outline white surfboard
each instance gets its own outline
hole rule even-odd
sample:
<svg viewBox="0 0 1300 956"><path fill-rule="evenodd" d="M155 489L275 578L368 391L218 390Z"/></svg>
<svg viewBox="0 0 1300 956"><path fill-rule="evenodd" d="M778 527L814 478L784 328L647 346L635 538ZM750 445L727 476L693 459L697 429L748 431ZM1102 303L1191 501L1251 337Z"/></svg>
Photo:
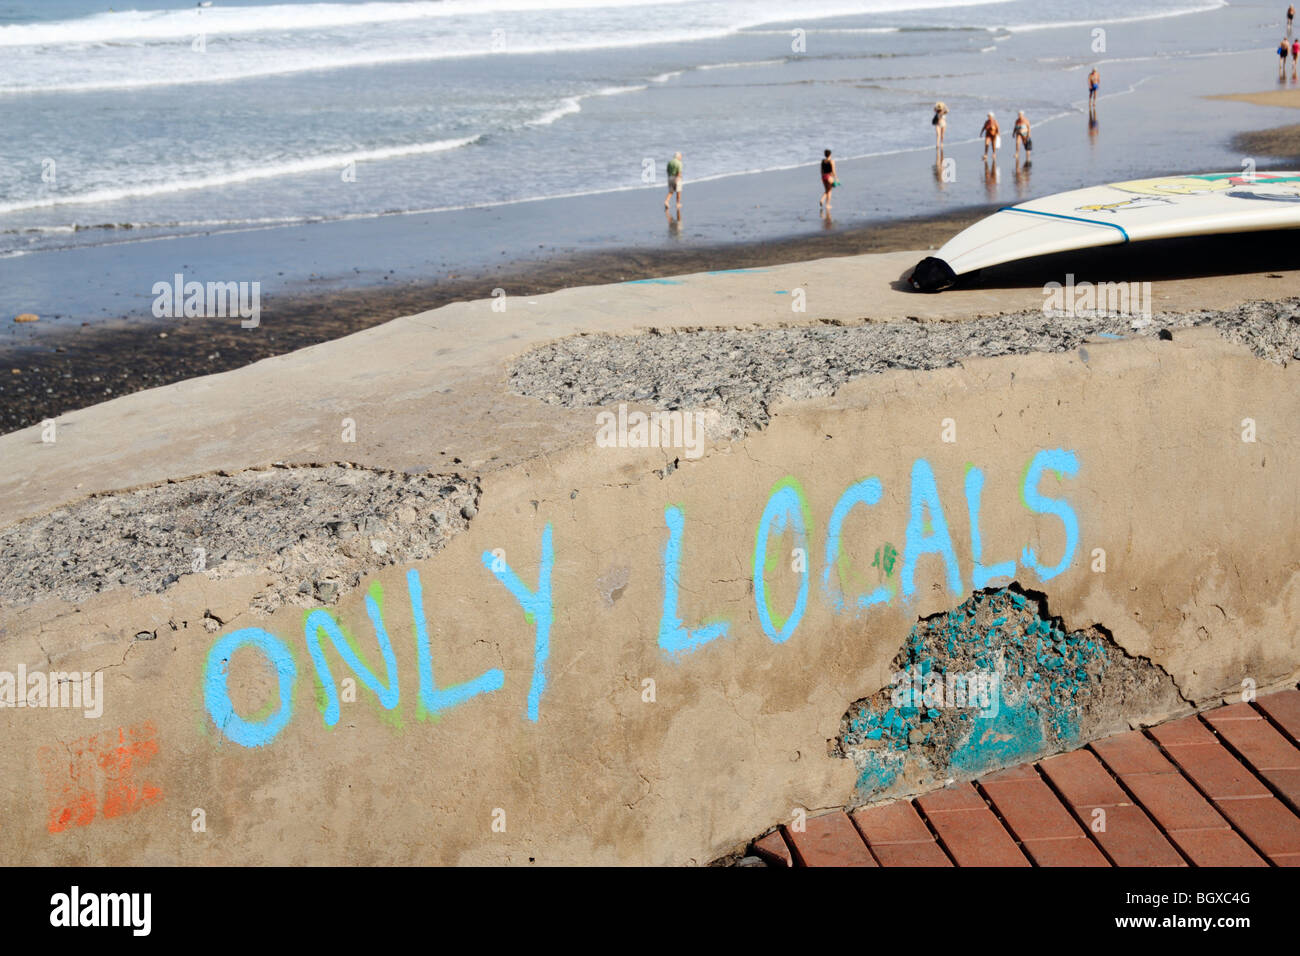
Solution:
<svg viewBox="0 0 1300 956"><path fill-rule="evenodd" d="M1156 239L1300 227L1300 172L1241 173L1237 172L1170 176L1104 185L1060 193L1002 209L964 230L916 267L909 280L918 291L939 291L954 284L961 275L1006 262L1072 250Z"/></svg>

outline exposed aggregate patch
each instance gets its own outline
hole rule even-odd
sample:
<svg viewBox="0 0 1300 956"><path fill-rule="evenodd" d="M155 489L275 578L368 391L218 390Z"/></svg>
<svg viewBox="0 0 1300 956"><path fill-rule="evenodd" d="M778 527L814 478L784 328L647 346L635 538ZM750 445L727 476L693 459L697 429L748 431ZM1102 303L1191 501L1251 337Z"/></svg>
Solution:
<svg viewBox="0 0 1300 956"><path fill-rule="evenodd" d="M1060 315L1031 311L958 322L901 322L739 330L657 330L631 336L600 334L576 336L535 349L518 358L509 375L515 392L566 407L606 406L625 401L669 410L713 408L723 415L732 438L768 424L770 404L782 396L797 400L831 395L844 383L860 376L898 369L927 370L957 365L967 358L1073 350L1095 337L1150 337L1195 326L1211 326L1229 340L1245 345L1258 357L1284 365L1300 358L1300 297L1273 302L1252 302L1231 310L1155 314L1151 317Z"/></svg>
<svg viewBox="0 0 1300 956"><path fill-rule="evenodd" d="M303 606L333 603L368 574L387 566L428 557L464 528L477 511L478 482L458 476L382 472L341 463L317 466L288 466L200 476L133 490L96 495L0 530L0 602L13 607L53 596L75 603L103 591L124 586L141 593L160 593L187 574L201 573L214 580L252 573L268 573L273 581L252 600L252 610L268 613L285 604Z"/></svg>

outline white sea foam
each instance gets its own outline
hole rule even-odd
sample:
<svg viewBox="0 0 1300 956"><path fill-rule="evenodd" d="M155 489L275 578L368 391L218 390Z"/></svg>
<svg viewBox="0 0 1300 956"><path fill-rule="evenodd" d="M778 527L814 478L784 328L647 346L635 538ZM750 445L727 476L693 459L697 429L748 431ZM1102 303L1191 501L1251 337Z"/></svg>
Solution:
<svg viewBox="0 0 1300 956"><path fill-rule="evenodd" d="M336 70L490 55L527 55L691 42L725 37L791 17L792 10L784 0L477 0L289 4L99 13L79 19L0 25L0 46L15 53L0 60L0 93L82 92L230 81L309 71ZM812 0L796 11L801 24L838 16L957 7L1010 0ZM672 16L647 16L640 7L673 5ZM208 56L191 51L191 43L202 35Z"/></svg>
<svg viewBox="0 0 1300 956"><path fill-rule="evenodd" d="M644 85L605 88L589 93L564 98L556 107L548 110L538 117L528 121L525 125L536 126L547 126L565 117L581 111L581 102L585 99L592 97L606 97L645 91L648 87Z"/></svg>
<svg viewBox="0 0 1300 956"><path fill-rule="evenodd" d="M480 137L470 137L314 156L193 177L172 179L76 192L63 192L0 204L0 214L58 206L112 202L124 199L156 196L189 190L214 188L265 179L332 169L342 169L347 163L374 161L453 150L476 143Z"/></svg>
<svg viewBox="0 0 1300 956"><path fill-rule="evenodd" d="M1005 30L1014 33L1032 32L1052 29L1089 27L1150 21L1207 12L1228 6L1227 0L1214 0L1214 2L1174 9L1149 12L1122 17L1098 18L1089 20L1042 22L992 27L989 30Z"/></svg>
<svg viewBox="0 0 1300 956"><path fill-rule="evenodd" d="M147 11L130 10L107 12L69 20L0 26L0 46L43 46L191 38L200 32L210 35L290 32L418 21L487 16L510 13L601 8L613 5L607 0L412 0L408 2L383 1L357 4L331 3L196 7L175 10ZM685 4L692 0L620 0L617 6L634 6Z"/></svg>

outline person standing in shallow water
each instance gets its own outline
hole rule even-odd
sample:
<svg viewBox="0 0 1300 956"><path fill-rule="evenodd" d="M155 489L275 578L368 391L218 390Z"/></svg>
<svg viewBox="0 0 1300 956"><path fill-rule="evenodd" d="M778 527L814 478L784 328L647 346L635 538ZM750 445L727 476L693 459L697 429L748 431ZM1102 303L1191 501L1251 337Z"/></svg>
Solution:
<svg viewBox="0 0 1300 956"><path fill-rule="evenodd" d="M1290 39L1293 35L1293 23L1295 15L1295 10L1294 5L1289 5L1286 16L1287 36Z"/></svg>
<svg viewBox="0 0 1300 956"><path fill-rule="evenodd" d="M1089 105L1091 111L1095 109L1100 79L1099 72L1095 65L1088 76L1089 92Z"/></svg>
<svg viewBox="0 0 1300 956"><path fill-rule="evenodd" d="M948 107L941 101L935 103L932 124L934 126L936 135L936 148L939 152L943 151L944 142L946 130L946 117L948 113Z"/></svg>
<svg viewBox="0 0 1300 956"><path fill-rule="evenodd" d="M821 178L824 194L819 201L819 206L829 213L831 208L831 195L837 181L837 173L835 161L831 158L832 150L826 149L820 166L821 172Z"/></svg>
<svg viewBox="0 0 1300 956"><path fill-rule="evenodd" d="M665 199L664 204L665 211L669 209L670 204L675 194L677 215L680 219L682 205L683 165L681 152L676 152L671 160L667 164L668 194Z"/></svg>
<svg viewBox="0 0 1300 956"><path fill-rule="evenodd" d="M995 118L994 113L990 111L981 130L981 135L984 141L984 157L986 162L991 148L994 162L996 162L996 154L1000 138L1000 128Z"/></svg>
<svg viewBox="0 0 1300 956"><path fill-rule="evenodd" d="M1025 164L1030 165L1030 152L1032 148L1032 142L1030 136L1030 125L1022 109L1018 114L1013 129L1015 152L1015 161L1018 166L1021 145L1023 144L1025 152Z"/></svg>

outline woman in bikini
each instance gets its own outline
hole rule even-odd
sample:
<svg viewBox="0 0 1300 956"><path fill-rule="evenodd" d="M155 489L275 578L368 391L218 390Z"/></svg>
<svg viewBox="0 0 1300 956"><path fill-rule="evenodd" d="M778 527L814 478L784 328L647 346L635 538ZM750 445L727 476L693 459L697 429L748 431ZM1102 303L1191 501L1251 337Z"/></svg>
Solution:
<svg viewBox="0 0 1300 956"><path fill-rule="evenodd" d="M1018 112L1013 131L1015 150L1015 162L1019 166L1019 155L1022 142L1025 150L1025 165L1029 164L1032 145L1030 137L1030 125L1023 110Z"/></svg>
<svg viewBox="0 0 1300 956"><path fill-rule="evenodd" d="M828 214L830 210L832 190L836 184L837 174L835 162L831 157L831 149L826 149L820 166L821 172L821 180L825 194L819 201L819 207L823 207Z"/></svg>
<svg viewBox="0 0 1300 956"><path fill-rule="evenodd" d="M935 128L936 136L936 147L938 151L942 152L946 129L946 117L948 113L948 108L941 100L934 105L934 115L932 120L932 124Z"/></svg>

